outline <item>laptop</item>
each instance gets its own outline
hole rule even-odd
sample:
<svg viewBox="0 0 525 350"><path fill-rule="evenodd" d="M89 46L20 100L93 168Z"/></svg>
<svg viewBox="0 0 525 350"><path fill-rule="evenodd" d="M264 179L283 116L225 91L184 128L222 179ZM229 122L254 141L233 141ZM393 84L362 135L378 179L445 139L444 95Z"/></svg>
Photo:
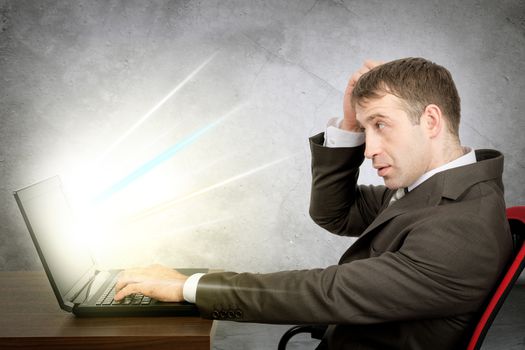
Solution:
<svg viewBox="0 0 525 350"><path fill-rule="evenodd" d="M14 196L39 256L51 286L61 308L78 316L198 316L199 312L195 305L187 302L161 302L139 294L130 296L119 302L113 300L115 283L120 270L99 271L96 266L95 261L79 239L75 235L72 211L64 194L60 178L56 176L14 192ZM207 272L207 269L177 269L182 273L188 275L199 272Z"/></svg>

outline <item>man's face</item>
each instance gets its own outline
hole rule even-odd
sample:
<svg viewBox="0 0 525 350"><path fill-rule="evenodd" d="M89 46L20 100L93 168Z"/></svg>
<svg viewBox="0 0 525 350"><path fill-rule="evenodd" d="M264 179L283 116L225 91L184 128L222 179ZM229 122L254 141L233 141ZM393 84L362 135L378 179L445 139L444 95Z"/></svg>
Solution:
<svg viewBox="0 0 525 350"><path fill-rule="evenodd" d="M407 114L402 107L401 100L393 95L387 94L380 98L368 100L363 106L356 104L356 110L357 120L365 131L366 139L365 156L372 160L374 168L376 168L379 176L383 178L386 186L391 189L409 186L425 173L431 161L430 141L426 134L423 126L418 124L413 125Z"/></svg>

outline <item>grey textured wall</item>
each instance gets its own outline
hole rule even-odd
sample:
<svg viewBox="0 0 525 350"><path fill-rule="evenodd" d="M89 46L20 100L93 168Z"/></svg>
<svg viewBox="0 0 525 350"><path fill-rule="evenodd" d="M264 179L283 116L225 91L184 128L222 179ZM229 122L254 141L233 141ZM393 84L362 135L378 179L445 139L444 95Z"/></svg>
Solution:
<svg viewBox="0 0 525 350"><path fill-rule="evenodd" d="M212 125L201 137L106 201L99 212L91 213L90 235L107 245L89 242L102 263L113 267L144 264L157 261L174 266L207 266L235 270L263 271L333 265L349 243L345 238L333 237L313 224L307 214L310 184L308 137L322 130L327 119L341 114L341 97L348 77L367 58L389 60L406 56L425 56L451 69L462 98L462 143L477 148L495 148L504 152L507 205L524 204L524 116L525 4L519 1L361 1L16 1L0 1L0 270L35 269L42 268L12 197L12 191L57 173L61 175L74 204L112 184L201 128ZM131 133L125 133L205 61L209 61ZM148 216L136 218L138 212L169 200L171 205ZM381 183L371 169L360 176L363 182ZM109 229L100 224L113 217L122 218Z"/></svg>
<svg viewBox="0 0 525 350"><path fill-rule="evenodd" d="M507 205L524 204L524 119L525 5L522 0L500 1L298 1L0 1L0 270L38 269L42 268L12 197L12 191L52 175L60 174L78 213L82 200L100 192L170 147L208 125L213 126L197 140L107 200L95 213L87 213L88 242L101 263L113 267L145 264L156 261L175 266L206 266L235 270L262 271L334 265L350 241L330 235L314 225L307 215L310 175L307 137L322 130L327 119L341 114L341 97L348 77L367 58L389 60L406 56L425 56L451 69L462 98L463 119L460 133L464 144L477 148L497 148L506 155L505 177ZM283 327L220 323L214 349L273 349ZM362 171L362 182L381 183L370 169ZM186 81L163 105L138 124L160 101ZM167 201L173 201L147 217L141 211ZM123 218L118 222L107 222L112 218Z"/></svg>

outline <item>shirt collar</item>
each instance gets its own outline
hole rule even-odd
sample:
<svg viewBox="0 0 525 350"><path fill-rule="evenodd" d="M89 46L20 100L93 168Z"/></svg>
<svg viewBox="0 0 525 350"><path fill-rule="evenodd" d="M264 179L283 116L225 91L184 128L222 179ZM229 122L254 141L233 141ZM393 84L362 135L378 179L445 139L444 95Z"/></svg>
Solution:
<svg viewBox="0 0 525 350"><path fill-rule="evenodd" d="M450 162L438 167L431 170L423 174L421 177L408 187L408 191L411 191L437 173L454 168L471 164L476 163L476 157L475 152L472 148L468 147L463 147L464 155Z"/></svg>

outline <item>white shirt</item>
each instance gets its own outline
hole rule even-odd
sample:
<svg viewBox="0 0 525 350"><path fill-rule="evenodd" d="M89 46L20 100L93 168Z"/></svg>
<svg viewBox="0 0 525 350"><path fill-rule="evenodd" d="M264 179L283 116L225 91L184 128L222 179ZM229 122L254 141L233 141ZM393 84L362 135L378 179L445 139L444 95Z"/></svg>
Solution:
<svg viewBox="0 0 525 350"><path fill-rule="evenodd" d="M190 276L189 277L185 282L183 288L183 297L187 302L191 303L195 303L196 299L196 292L198 283L200 279L204 274L205 273L197 273Z"/></svg>
<svg viewBox="0 0 525 350"><path fill-rule="evenodd" d="M463 147L464 155L450 162L433 169L423 174L419 179L415 181L412 185L408 186L408 190L409 192L437 173L454 168L475 163L477 162L475 152L472 148L468 147Z"/></svg>
<svg viewBox="0 0 525 350"><path fill-rule="evenodd" d="M365 143L365 136L363 132L353 132L344 130L339 128L340 123L344 118L333 118L328 121L325 133L325 139L324 146L333 148L342 147L356 147ZM468 147L463 147L464 155L452 161L425 173L407 188L409 192L437 173L454 168L470 164L476 163L476 158L474 150ZM186 281L183 287L183 296L186 301L191 303L195 303L196 297L197 286L200 279L204 274L198 273L190 276Z"/></svg>

